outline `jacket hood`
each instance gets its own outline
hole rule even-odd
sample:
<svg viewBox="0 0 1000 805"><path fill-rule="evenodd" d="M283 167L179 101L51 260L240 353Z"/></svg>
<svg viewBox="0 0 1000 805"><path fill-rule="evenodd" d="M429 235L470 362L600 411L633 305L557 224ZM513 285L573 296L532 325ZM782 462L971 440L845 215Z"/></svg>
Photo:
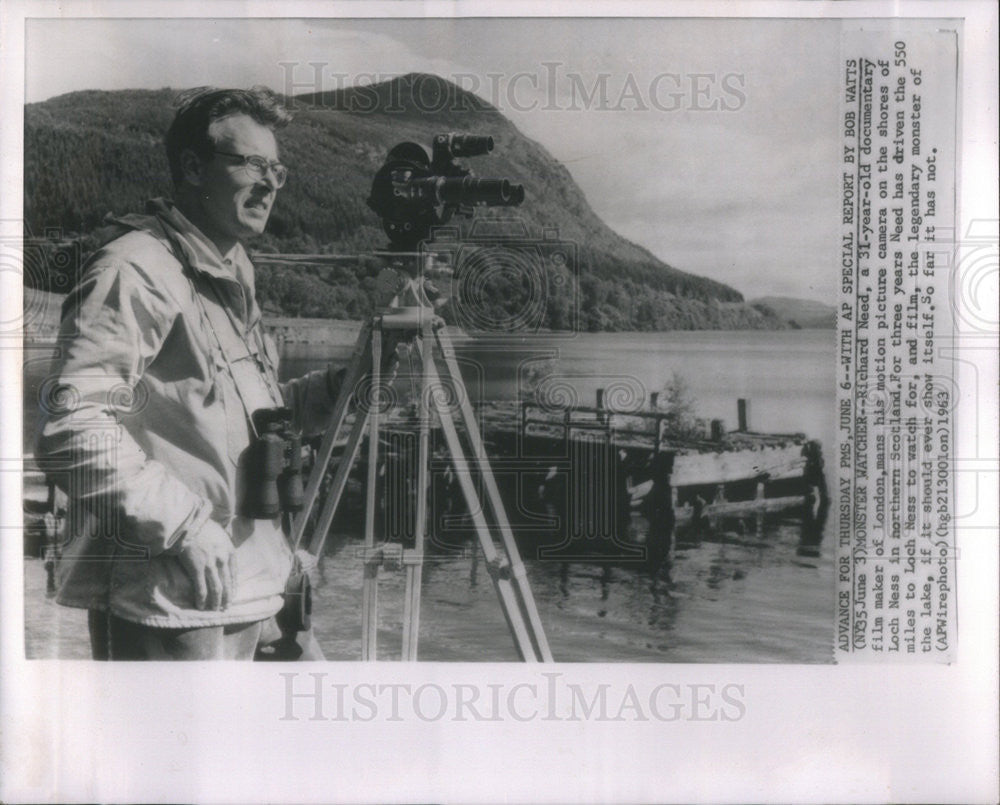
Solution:
<svg viewBox="0 0 1000 805"><path fill-rule="evenodd" d="M103 247L112 241L132 231L140 231L145 232L167 244L168 239L157 215L168 213L172 205L167 200L157 198L147 202L144 214L132 213L121 216L116 216L110 213L105 216L101 227L94 232L97 239L97 248Z"/></svg>

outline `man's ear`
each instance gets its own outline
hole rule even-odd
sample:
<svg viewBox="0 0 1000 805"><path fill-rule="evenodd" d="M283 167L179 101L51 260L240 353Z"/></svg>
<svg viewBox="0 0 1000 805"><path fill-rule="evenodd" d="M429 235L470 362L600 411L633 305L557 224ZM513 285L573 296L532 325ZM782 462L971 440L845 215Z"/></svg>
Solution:
<svg viewBox="0 0 1000 805"><path fill-rule="evenodd" d="M180 165L184 180L193 185L198 186L202 184L204 173L204 166L200 157L191 149L184 149L180 155Z"/></svg>

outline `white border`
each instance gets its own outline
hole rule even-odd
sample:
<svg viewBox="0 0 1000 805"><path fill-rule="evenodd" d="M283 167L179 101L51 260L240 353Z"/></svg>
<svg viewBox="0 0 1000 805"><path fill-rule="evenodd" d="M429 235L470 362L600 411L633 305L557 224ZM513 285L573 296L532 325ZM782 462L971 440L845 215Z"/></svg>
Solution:
<svg viewBox="0 0 1000 805"><path fill-rule="evenodd" d="M997 461L996 361L979 364L980 398L963 400L959 424L976 408L980 433L962 432L955 454L981 456L982 521L958 534L959 659L953 666L897 667L696 666L684 665L559 666L569 679L587 684L743 683L747 717L730 725L711 723L392 723L279 722L284 705L281 681L275 669L190 666L158 669L153 677L141 668L72 662L23 661L20 539L11 539L20 493L17 472L2 472L2 624L0 693L2 801L693 801L890 801L995 802L997 798L997 537L995 526ZM997 12L993 3L557 3L346 3L112 2L7 2L2 5L2 76L4 105L0 146L0 221L20 216L24 16L551 16L639 16L964 17L962 58L960 233L971 219L997 220ZM537 681L537 670L506 666L421 664L415 667L333 664L319 669L352 684L370 681L449 682ZM20 354L1 341L4 403L1 470L20 450ZM1 276L4 305L19 304L20 285ZM958 383L971 382L960 365Z"/></svg>

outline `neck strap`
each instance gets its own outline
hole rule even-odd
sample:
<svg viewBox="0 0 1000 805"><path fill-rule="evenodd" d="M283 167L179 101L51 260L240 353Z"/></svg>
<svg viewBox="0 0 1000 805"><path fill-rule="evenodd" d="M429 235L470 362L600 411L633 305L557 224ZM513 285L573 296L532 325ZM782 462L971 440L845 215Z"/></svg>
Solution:
<svg viewBox="0 0 1000 805"><path fill-rule="evenodd" d="M157 215L158 220L170 245L170 250L182 266L191 286L198 308L203 330L210 331L216 345L232 380L251 431L255 437L259 436L252 417L252 411L247 401L247 397L242 390L238 374L234 371L231 361L207 310L202 294L199 292L194 270L183 249L173 236L168 225ZM249 343L245 334L231 311L222 299L217 288L209 278L207 282L237 335L240 337L250 356L255 354ZM264 346L258 337L258 349L261 354L260 360L265 360ZM266 377L265 382L273 397L273 390Z"/></svg>

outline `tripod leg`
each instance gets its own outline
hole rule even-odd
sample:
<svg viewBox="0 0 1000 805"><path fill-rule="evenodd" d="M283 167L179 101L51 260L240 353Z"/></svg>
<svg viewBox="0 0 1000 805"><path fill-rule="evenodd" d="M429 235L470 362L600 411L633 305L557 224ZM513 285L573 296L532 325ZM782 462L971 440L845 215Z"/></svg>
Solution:
<svg viewBox="0 0 1000 805"><path fill-rule="evenodd" d="M346 443L341 460L338 465L319 520L308 547L308 551L319 558L329 529L343 493L349 473L355 462L360 443L370 416L369 412L359 409L356 415L355 423ZM394 352L389 354L385 372L390 378L399 360ZM310 478L310 487L316 478L317 488L322 477L318 463ZM356 375L357 379L352 389L363 380L368 369L364 369ZM368 349L362 354L362 358L368 359L372 352ZM368 342L369 348L372 342Z"/></svg>
<svg viewBox="0 0 1000 805"><path fill-rule="evenodd" d="M408 564L406 568L406 589L404 603L404 622L402 660L407 661L417 661L420 615L420 595L422 580L422 558L414 557L414 564Z"/></svg>
<svg viewBox="0 0 1000 805"><path fill-rule="evenodd" d="M420 612L420 591L422 583L422 557L414 556L407 561L405 570L406 574L404 598L403 629L401 660L406 661L416 661L418 645Z"/></svg>
<svg viewBox="0 0 1000 805"><path fill-rule="evenodd" d="M372 368L371 373L373 388L368 416L369 429L365 532L365 560L362 593L362 660L376 660L378 615L377 608L377 591L379 562L374 553L375 539L376 493L380 434L379 429L379 401L378 393L380 381L382 334L380 327L375 327L372 333Z"/></svg>
<svg viewBox="0 0 1000 805"><path fill-rule="evenodd" d="M366 323L361 329L328 426L317 455L304 495L304 507L294 519L290 541L296 550L300 545L307 522L315 505L324 476L332 455L337 436L346 417L350 399L358 382L366 371L369 360L371 323ZM345 452L344 458L349 466L353 461L353 454ZM358 418L362 418L359 411Z"/></svg>
<svg viewBox="0 0 1000 805"><path fill-rule="evenodd" d="M359 410L343 452L321 512L307 549L315 557L320 557L331 525L347 482L348 475L355 461L362 437L368 422L368 416Z"/></svg>
<svg viewBox="0 0 1000 805"><path fill-rule="evenodd" d="M422 576L425 535L427 519L428 480L430 459L429 436L430 378L426 368L422 366L421 375L422 379L418 410L419 421L416 502L413 551L406 564L406 587L404 603L403 642L402 659L416 662L418 650ZM421 345L425 342L421 335ZM421 346L421 355L425 354Z"/></svg>
<svg viewBox="0 0 1000 805"><path fill-rule="evenodd" d="M542 661L552 662L553 658L535 602L526 573L496 482L469 399L466 393L452 345L446 334L439 330L436 334L437 343L444 357L451 382L461 386L456 396L459 400L461 417L472 449L473 456L477 463L483 479L488 499L501 534L503 543L511 568L514 584L525 612Z"/></svg>
<svg viewBox="0 0 1000 805"><path fill-rule="evenodd" d="M522 614L511 580L504 574L484 513L469 473L469 464L465 458L454 422L445 401L438 399L439 395L431 393L431 397L439 416L444 434L460 486L473 519L484 556L491 569L491 577L501 603L501 607L515 641L515 645L522 660L537 663L538 658ZM440 383L430 349L425 347L422 353L424 371L435 385Z"/></svg>
<svg viewBox="0 0 1000 805"><path fill-rule="evenodd" d="M362 593L362 635L361 658L364 661L376 660L377 642L377 598L378 562L365 560Z"/></svg>
<svg viewBox="0 0 1000 805"><path fill-rule="evenodd" d="M374 525L379 444L379 419L380 415L378 393L381 376L381 348L382 334L380 328L374 328L372 335L372 364L371 379L373 391L368 415L369 429L366 505L365 542L366 549L375 547Z"/></svg>

